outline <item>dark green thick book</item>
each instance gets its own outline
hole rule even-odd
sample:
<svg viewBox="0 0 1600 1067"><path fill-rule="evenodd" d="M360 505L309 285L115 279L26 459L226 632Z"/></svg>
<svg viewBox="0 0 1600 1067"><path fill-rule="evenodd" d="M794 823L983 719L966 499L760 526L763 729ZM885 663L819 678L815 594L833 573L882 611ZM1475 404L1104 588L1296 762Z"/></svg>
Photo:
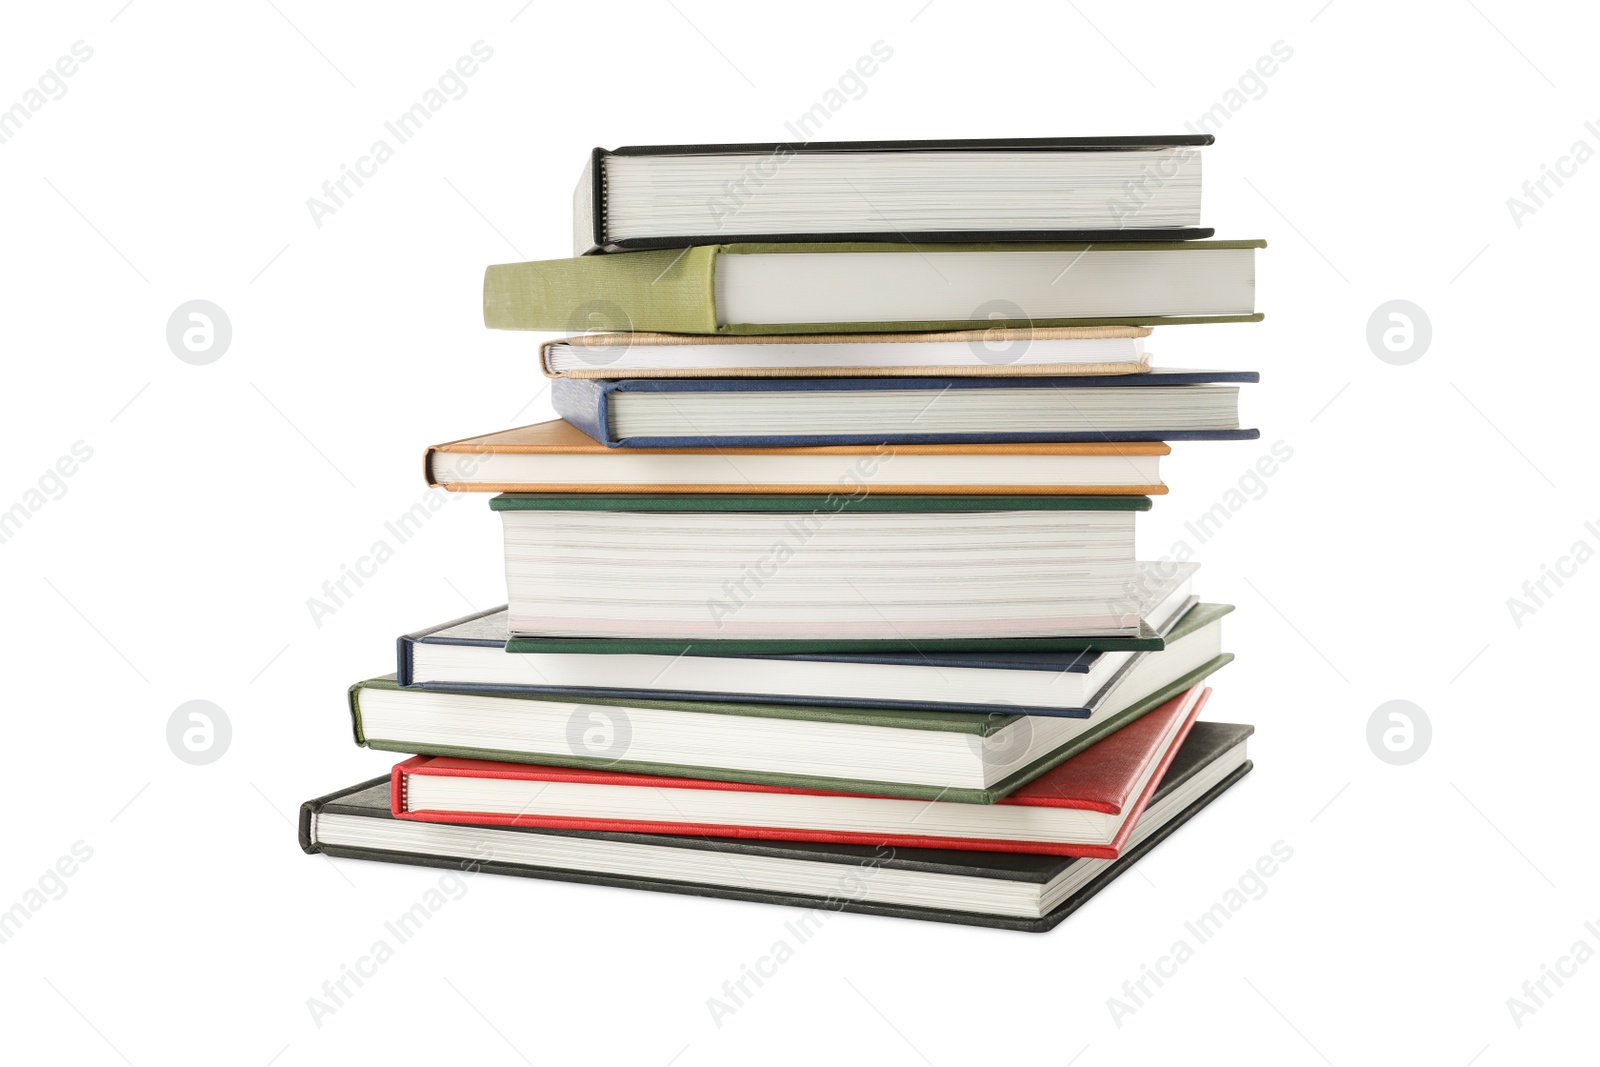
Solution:
<svg viewBox="0 0 1600 1067"><path fill-rule="evenodd" d="M595 639L641 641L628 651L676 654L691 642L707 652L882 651L885 647L984 650L1083 648L1087 639L1115 638L1121 648L1159 647L1157 619L1179 608L1188 569L1143 567L1134 558L1134 514L1151 506L1148 497L891 495L860 487L827 495L711 495L507 494L492 499L504 531L510 637L584 642ZM515 642L509 652L534 650Z"/></svg>
<svg viewBox="0 0 1600 1067"><path fill-rule="evenodd" d="M469 692L399 687L392 675L352 685L349 700L356 742L367 747L403 753L608 769L617 771L974 803L992 803L1124 725L1175 698L1189 699L1205 679L1232 660L1231 654L1215 652L1216 629L1213 624L1174 638L1167 654L1181 653L1184 636L1198 665L1154 690L1107 705L1112 710L1087 718L902 711L824 706L553 696L549 694Z"/></svg>
<svg viewBox="0 0 1600 1067"><path fill-rule="evenodd" d="M922 332L974 329L1256 321L1254 253L1265 241L1204 241L1061 244L1043 242L921 245L871 242L726 244L489 266L484 281L484 318L488 328L583 333L774 334L803 333Z"/></svg>

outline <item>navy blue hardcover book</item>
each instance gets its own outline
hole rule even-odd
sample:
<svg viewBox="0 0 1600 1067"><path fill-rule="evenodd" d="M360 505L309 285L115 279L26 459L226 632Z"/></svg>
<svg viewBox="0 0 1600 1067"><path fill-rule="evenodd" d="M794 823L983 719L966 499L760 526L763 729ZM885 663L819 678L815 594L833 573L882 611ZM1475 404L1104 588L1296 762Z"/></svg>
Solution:
<svg viewBox="0 0 1600 1067"><path fill-rule="evenodd" d="M608 448L725 448L892 444L986 444L1257 439L1259 430L1238 428L1238 385L1259 382L1256 372L1156 368L1142 374L1052 377L641 379L557 378L551 386L556 413Z"/></svg>
<svg viewBox="0 0 1600 1067"><path fill-rule="evenodd" d="M1190 595L1158 627L1169 647L1159 652L961 653L851 653L764 655L696 654L678 655L506 654L506 609L491 609L398 638L396 675L399 685L445 691L535 693L580 697L789 704L893 710L1092 718L1126 681L1130 691L1116 696L1119 703L1142 694L1133 691L1160 688L1198 659L1210 661L1219 650L1216 632L1205 629L1233 610L1230 605L1200 604ZM1190 635L1198 636L1195 649L1181 643Z"/></svg>

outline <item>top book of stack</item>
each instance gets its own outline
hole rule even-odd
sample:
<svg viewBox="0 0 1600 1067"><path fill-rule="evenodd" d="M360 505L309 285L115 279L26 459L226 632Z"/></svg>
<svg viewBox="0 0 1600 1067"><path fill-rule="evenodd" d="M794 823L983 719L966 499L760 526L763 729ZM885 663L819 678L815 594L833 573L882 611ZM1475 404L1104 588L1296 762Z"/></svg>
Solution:
<svg viewBox="0 0 1600 1067"><path fill-rule="evenodd" d="M860 242L957 243L1028 241L1181 240L1210 237L1214 231L1199 227L1201 168L1199 148L1213 143L1210 134L1179 136L872 141L652 146L594 149L574 196L574 255L736 243Z"/></svg>

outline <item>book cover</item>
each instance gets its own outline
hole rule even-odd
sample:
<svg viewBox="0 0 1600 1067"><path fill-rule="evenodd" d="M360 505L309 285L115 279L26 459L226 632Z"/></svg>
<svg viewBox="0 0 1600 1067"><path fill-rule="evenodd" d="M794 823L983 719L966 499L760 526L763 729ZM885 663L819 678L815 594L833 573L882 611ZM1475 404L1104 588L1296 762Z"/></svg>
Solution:
<svg viewBox="0 0 1600 1067"><path fill-rule="evenodd" d="M439 486L435 468L446 458L504 456L629 456L658 474L660 479L629 482L451 482L443 486L452 491L523 493L732 494L826 494L847 488L840 479L857 468L878 470L886 450L883 444L830 445L799 448L743 447L673 447L644 450L607 446L563 419L559 419L432 446L424 454L424 475L429 486ZM1078 442L1070 443L944 444L896 445L891 458L999 456L1104 457L1115 463L1123 457L1158 457L1170 454L1170 447L1160 442ZM900 464L883 471L885 479L872 478L869 491L899 496L938 492L953 495L1157 495L1167 493L1165 484L1136 482L1113 485L1083 484L955 484L887 481ZM789 459L798 457L835 458L839 474L830 482L753 483L742 477L740 457ZM722 462L726 468L721 481L684 481L680 472L687 457Z"/></svg>
<svg viewBox="0 0 1600 1067"><path fill-rule="evenodd" d="M748 490L743 494L670 494L556 493L500 494L489 499L490 508L497 512L527 511L788 513L809 514L833 506L837 501L826 494L752 494ZM937 513L1027 511L1149 511L1153 502L1145 496L1104 497L1060 495L967 496L929 493L881 497L867 492L850 501L851 512Z"/></svg>
<svg viewBox="0 0 1600 1067"><path fill-rule="evenodd" d="M1034 653L1051 654L1108 651L1158 651L1165 647L1163 635L1144 620L1137 635L1064 636L997 638L857 639L845 638L688 640L673 638L563 637L515 636L506 641L505 651L514 654L545 653L668 655L752 655L904 654L918 656L970 653L989 655Z"/></svg>

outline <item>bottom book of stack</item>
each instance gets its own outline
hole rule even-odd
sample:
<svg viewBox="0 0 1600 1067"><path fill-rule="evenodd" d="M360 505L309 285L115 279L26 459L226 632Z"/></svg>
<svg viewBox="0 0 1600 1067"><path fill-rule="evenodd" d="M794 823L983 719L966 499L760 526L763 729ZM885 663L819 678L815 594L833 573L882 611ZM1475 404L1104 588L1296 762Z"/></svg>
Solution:
<svg viewBox="0 0 1600 1067"><path fill-rule="evenodd" d="M298 832L303 850L333 856L778 904L810 911L846 911L1029 931L1051 930L1251 770L1246 746L1253 726L1196 721L1211 692L1198 684L991 805L573 768L422 756L403 762L392 773L305 803Z"/></svg>

